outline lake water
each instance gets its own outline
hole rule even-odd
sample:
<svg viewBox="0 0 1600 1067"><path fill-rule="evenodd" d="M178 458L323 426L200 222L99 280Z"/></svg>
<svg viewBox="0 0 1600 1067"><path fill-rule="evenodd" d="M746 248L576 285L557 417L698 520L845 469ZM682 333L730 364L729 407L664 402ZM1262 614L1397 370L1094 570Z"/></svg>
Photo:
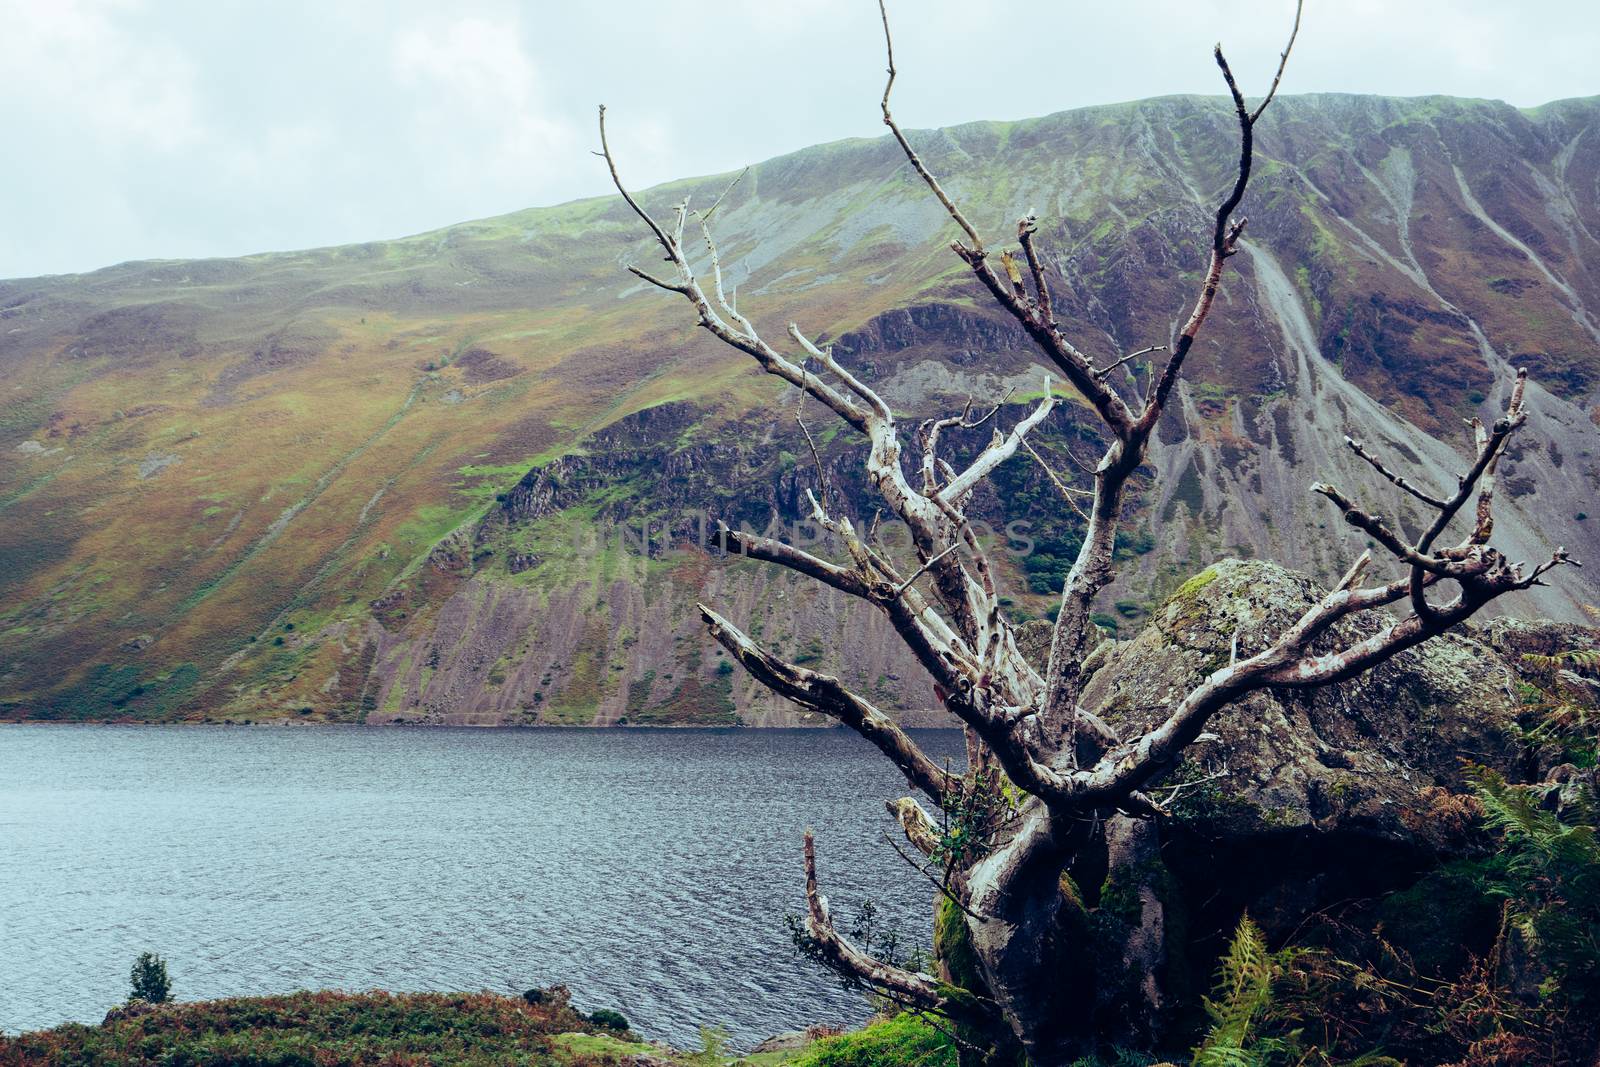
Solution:
<svg viewBox="0 0 1600 1067"><path fill-rule="evenodd" d="M856 1022L867 1014L862 999L795 955L782 917L803 912L802 829L816 828L820 876L842 927L861 899L871 898L907 933L926 941L932 890L890 849L882 801L907 792L894 769L868 744L846 731L674 730L247 729L32 726L0 729L0 1029L11 1032L99 1018L126 994L129 964L144 949L166 956L178 1000L261 994L308 988L519 991L565 981L582 1008L618 1007L649 1036L692 1042L701 1023L725 1025L741 1044L820 1021ZM917 734L935 757L960 761L960 734L940 731Z"/></svg>

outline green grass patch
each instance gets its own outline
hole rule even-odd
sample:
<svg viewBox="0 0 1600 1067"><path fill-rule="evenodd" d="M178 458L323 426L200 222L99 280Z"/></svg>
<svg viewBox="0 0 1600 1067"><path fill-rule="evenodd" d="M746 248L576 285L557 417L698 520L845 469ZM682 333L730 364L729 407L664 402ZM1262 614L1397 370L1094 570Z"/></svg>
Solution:
<svg viewBox="0 0 1600 1067"><path fill-rule="evenodd" d="M957 1067L957 1049L947 1036L916 1015L908 1013L870 1025L862 1030L820 1040L794 1061L795 1067Z"/></svg>
<svg viewBox="0 0 1600 1067"><path fill-rule="evenodd" d="M618 1060L630 1057L642 1056L659 1057L661 1051L648 1043L626 1040L609 1034L581 1033L566 1033L553 1036L550 1040L554 1048L574 1060L614 1058Z"/></svg>

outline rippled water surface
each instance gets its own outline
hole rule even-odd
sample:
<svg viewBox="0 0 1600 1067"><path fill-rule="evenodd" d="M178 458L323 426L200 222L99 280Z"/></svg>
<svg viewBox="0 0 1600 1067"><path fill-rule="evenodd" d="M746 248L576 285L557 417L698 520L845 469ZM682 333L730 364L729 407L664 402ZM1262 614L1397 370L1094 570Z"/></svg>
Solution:
<svg viewBox="0 0 1600 1067"><path fill-rule="evenodd" d="M837 913L870 896L910 933L926 938L931 891L888 846L882 800L906 792L894 769L855 735L837 731L448 730L147 728L32 726L0 729L0 937L7 972L0 982L0 1029L12 1032L72 1021L95 1022L125 994L131 959L146 948L166 956L179 1000L312 988L519 991L531 985L566 981L582 1008L618 1007L651 1036L690 1041L701 1022L723 1024L742 1042L823 1020L854 1021L865 1015L861 1000L795 957L781 918L802 909L800 831L817 828L820 874ZM959 733L918 734L936 757L958 758Z"/></svg>

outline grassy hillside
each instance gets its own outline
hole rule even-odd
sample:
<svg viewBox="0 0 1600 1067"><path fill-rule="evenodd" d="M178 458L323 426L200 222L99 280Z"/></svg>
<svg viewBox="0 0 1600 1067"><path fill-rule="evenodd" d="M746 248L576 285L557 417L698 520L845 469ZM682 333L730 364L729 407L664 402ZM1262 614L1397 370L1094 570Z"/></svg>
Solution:
<svg viewBox="0 0 1600 1067"><path fill-rule="evenodd" d="M221 261L131 263L84 275L0 282L0 715L16 718L279 718L393 721L771 721L787 714L720 669L689 615L693 599L714 592L764 623L782 647L851 643L857 671L894 708L925 706L920 677L868 623L745 568L726 571L689 552L655 558L582 546L578 533L695 503L789 515L808 477L790 396L691 328L685 311L622 270L653 257L618 200L605 198L519 213L396 241ZM1106 618L1135 626L1140 608L1218 554L1265 553L1330 572L1358 545L1303 493L1314 474L1372 487L1338 455L1337 435L1349 431L1419 456L1425 473L1445 478L1456 453L1420 442L1493 405L1508 366L1528 365L1537 380L1535 425L1505 471L1509 537L1530 556L1558 541L1582 558L1600 541L1585 511L1596 477L1600 268L1600 101L1569 101L1526 112L1483 100L1290 97L1262 124L1246 254L1194 360L1181 411L1162 430L1138 527L1149 540L1135 577L1107 594ZM885 139L823 145L758 165L719 212L719 231L742 306L775 338L790 319L825 338L911 417L963 400L1039 390L1022 339L991 313L945 248L946 221ZM1062 317L1097 358L1166 339L1197 278L1207 198L1226 176L1233 134L1217 101L1170 98L916 135L935 167L988 233L1001 236L1029 208L1050 222ZM551 510L513 506L528 472L530 492L558 476L590 481ZM715 198L725 175L650 190L650 205ZM1057 541L1071 540L1070 522L997 499L996 518L1043 517ZM1596 596L1586 585L1523 607L1558 614ZM1049 603L1016 571L1018 612L1041 614ZM856 444L840 434L824 450L843 473ZM1080 434L1070 415L1056 433L1064 448ZM1011 472L1023 498L1034 480Z"/></svg>

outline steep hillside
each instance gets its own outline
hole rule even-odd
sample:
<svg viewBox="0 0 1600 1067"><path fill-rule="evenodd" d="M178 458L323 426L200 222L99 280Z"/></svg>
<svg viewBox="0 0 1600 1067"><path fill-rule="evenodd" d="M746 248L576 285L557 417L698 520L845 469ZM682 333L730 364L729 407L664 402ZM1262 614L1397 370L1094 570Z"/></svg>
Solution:
<svg viewBox="0 0 1600 1067"><path fill-rule="evenodd" d="M131 263L86 275L0 282L0 696L7 717L274 717L463 722L778 721L789 716L719 660L688 611L709 596L802 660L845 647L854 681L910 713L931 703L925 681L876 621L760 567L638 537L642 521L686 537L698 510L757 526L792 520L817 473L796 424L797 398L692 329L682 307L631 279L623 265L654 258L619 200L607 198L524 212L397 241L224 261ZM1216 556L1266 554L1317 572L1336 570L1361 544L1305 487L1316 476L1379 494L1338 445L1345 431L1406 457L1441 486L1461 463L1461 418L1496 408L1508 367L1530 368L1534 419L1503 471L1505 544L1531 558L1562 542L1581 560L1597 554L1600 507L1591 520L1600 440L1600 97L1520 111L1496 102L1335 96L1288 97L1261 123L1248 241L1184 383L1181 411L1164 424L1124 552L1138 567L1107 592L1106 622L1134 628L1145 606ZM718 229L742 307L776 337L791 319L824 338L910 417L967 399L1024 401L1043 381L1019 333L993 313L946 248L948 222L887 139L820 146L756 166L718 212ZM1057 313L1096 356L1167 340L1200 272L1207 204L1226 177L1235 132L1218 100L1167 98L1007 124L984 123L916 135L931 164L992 236L1037 209L1062 275ZM1012 460L984 507L994 522L1030 521L1008 563L1017 613L1040 615L1076 534L1028 460ZM852 436L809 411L832 489L868 518ZM1587 578L1569 576L1515 610L1565 616L1599 597ZM1060 470L1092 452L1092 427L1069 408L1048 433ZM713 200L726 175L650 190L648 204Z"/></svg>

